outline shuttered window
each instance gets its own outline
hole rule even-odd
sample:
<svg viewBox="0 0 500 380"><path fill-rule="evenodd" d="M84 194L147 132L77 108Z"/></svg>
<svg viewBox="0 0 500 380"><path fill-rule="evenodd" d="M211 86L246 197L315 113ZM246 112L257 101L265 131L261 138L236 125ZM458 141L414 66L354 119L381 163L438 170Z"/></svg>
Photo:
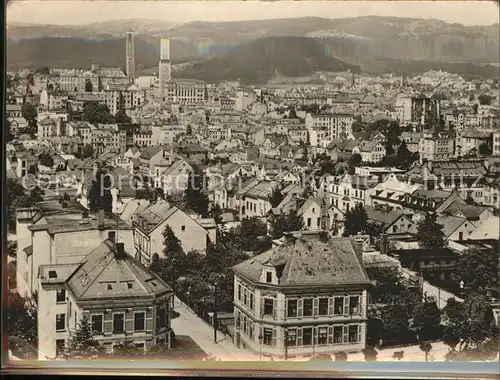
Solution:
<svg viewBox="0 0 500 380"><path fill-rule="evenodd" d="M333 343L335 344L339 344L343 343L343 326L334 326L333 329Z"/></svg>
<svg viewBox="0 0 500 380"><path fill-rule="evenodd" d="M128 332L133 332L134 330L134 315L133 310L127 310L125 314L125 331Z"/></svg>
<svg viewBox="0 0 500 380"><path fill-rule="evenodd" d="M113 333L123 333L124 331L124 313L117 313L113 314Z"/></svg>
<svg viewBox="0 0 500 380"><path fill-rule="evenodd" d="M153 308L151 307L149 307L146 312L146 331L149 332L153 330Z"/></svg>
<svg viewBox="0 0 500 380"><path fill-rule="evenodd" d="M313 328L309 327L302 329L302 341L304 346L308 346L313 344Z"/></svg>
<svg viewBox="0 0 500 380"><path fill-rule="evenodd" d="M112 315L111 311L109 311L107 310L104 315L104 333L107 334L111 334L113 330L113 324Z"/></svg>
<svg viewBox="0 0 500 380"><path fill-rule="evenodd" d="M317 315L324 316L328 315L329 311L329 298L323 297L322 297L318 299L318 310Z"/></svg>
<svg viewBox="0 0 500 380"><path fill-rule="evenodd" d="M328 314L329 316L333 316L334 314L334 297L330 297L329 299L328 297Z"/></svg>
<svg viewBox="0 0 500 380"><path fill-rule="evenodd" d="M344 299L344 307L343 314L345 315L349 315L349 302L350 298L349 296L345 296Z"/></svg>
<svg viewBox="0 0 500 380"><path fill-rule="evenodd" d="M273 342L273 329L271 328L264 328L263 331L263 341L262 343L263 345L272 346Z"/></svg>
<svg viewBox="0 0 500 380"><path fill-rule="evenodd" d="M344 298L342 297L334 297L334 315L341 315L343 314Z"/></svg>
<svg viewBox="0 0 500 380"><path fill-rule="evenodd" d="M103 332L103 315L92 315L91 318L92 330L94 334L102 334Z"/></svg>
<svg viewBox="0 0 500 380"><path fill-rule="evenodd" d="M313 301L313 316L318 316L319 314L319 300L318 298L314 298Z"/></svg>
<svg viewBox="0 0 500 380"><path fill-rule="evenodd" d="M298 302L297 311L297 315L299 318L303 316L303 299L299 299Z"/></svg>

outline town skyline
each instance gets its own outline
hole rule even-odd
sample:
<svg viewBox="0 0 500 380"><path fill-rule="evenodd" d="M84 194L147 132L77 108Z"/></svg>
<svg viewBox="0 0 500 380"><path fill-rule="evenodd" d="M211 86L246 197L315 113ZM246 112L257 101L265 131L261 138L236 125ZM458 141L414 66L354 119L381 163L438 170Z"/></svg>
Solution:
<svg viewBox="0 0 500 380"><path fill-rule="evenodd" d="M498 6L493 2L476 1L464 2L447 2L443 1L429 2L401 1L397 3L381 1L376 3L363 1L357 2L293 2L289 1L268 3L254 2L214 1L181 3L176 1L162 2L127 2L126 7L123 1L104 2L100 1L75 1L68 4L58 1L15 1L10 3L7 12L7 25L19 23L26 24L72 26L83 25L101 22L133 20L149 20L169 22L180 24L199 21L206 22L224 22L309 17L319 17L331 19L337 19L361 17L391 17L440 20L449 23L457 23L468 26L479 25L489 26L499 23ZM167 15L161 18L162 11ZM47 4L58 4L53 7ZM413 17L401 17L411 15Z"/></svg>

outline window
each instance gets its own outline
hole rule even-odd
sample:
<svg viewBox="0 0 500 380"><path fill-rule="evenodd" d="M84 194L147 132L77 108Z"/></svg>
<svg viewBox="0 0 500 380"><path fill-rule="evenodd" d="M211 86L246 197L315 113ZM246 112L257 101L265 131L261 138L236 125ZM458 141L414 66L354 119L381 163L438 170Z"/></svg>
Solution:
<svg viewBox="0 0 500 380"><path fill-rule="evenodd" d="M307 218L307 227L310 227L311 225L311 218Z"/></svg>
<svg viewBox="0 0 500 380"><path fill-rule="evenodd" d="M64 313L62 314L57 314L56 317L56 331L64 331L65 329L65 315Z"/></svg>
<svg viewBox="0 0 500 380"><path fill-rule="evenodd" d="M312 208L312 212L315 213L315 208Z"/></svg>
<svg viewBox="0 0 500 380"><path fill-rule="evenodd" d="M66 299L65 289L60 289L56 291L56 302L59 303L63 303L67 300Z"/></svg>
<svg viewBox="0 0 500 380"><path fill-rule="evenodd" d="M263 345L273 346L273 329L269 328L264 328L263 339Z"/></svg>
<svg viewBox="0 0 500 380"><path fill-rule="evenodd" d="M241 301L242 297L241 298L242 294L241 286L239 283L237 287L238 291L238 300Z"/></svg>
<svg viewBox="0 0 500 380"><path fill-rule="evenodd" d="M321 223L321 218L317 218L317 226L320 227Z"/></svg>
<svg viewBox="0 0 500 380"><path fill-rule="evenodd" d="M166 327L166 309L164 305L158 307L157 312L156 321L157 329L162 329L160 328Z"/></svg>
<svg viewBox="0 0 500 380"><path fill-rule="evenodd" d="M181 225L181 231L185 231L186 227L184 224L182 227Z"/></svg>
<svg viewBox="0 0 500 380"><path fill-rule="evenodd" d="M343 314L343 308L344 302L343 297L335 297L334 300L334 313L335 315L339 315Z"/></svg>
<svg viewBox="0 0 500 380"><path fill-rule="evenodd" d="M243 297L243 302L246 306L247 304L247 296L248 292L247 289L244 289L243 295L244 299Z"/></svg>
<svg viewBox="0 0 500 380"><path fill-rule="evenodd" d="M297 345L297 333L296 329L290 329L286 332L288 332L287 341L287 346L289 347L293 347Z"/></svg>
<svg viewBox="0 0 500 380"><path fill-rule="evenodd" d="M137 312L135 313L134 314L134 331L141 331L145 330L145 313L143 312Z"/></svg>
<svg viewBox="0 0 500 380"><path fill-rule="evenodd" d="M303 345L305 346L312 345L313 341L313 328L303 328Z"/></svg>
<svg viewBox="0 0 500 380"><path fill-rule="evenodd" d="M324 315L328 315L328 309L329 299L325 297L321 297L323 298L319 298L319 305L318 314L324 316Z"/></svg>
<svg viewBox="0 0 500 380"><path fill-rule="evenodd" d="M65 347L65 340L63 339L59 340L56 340L56 354L57 356L61 355L64 351Z"/></svg>
<svg viewBox="0 0 500 380"><path fill-rule="evenodd" d="M264 315L271 316L273 315L274 309L274 299L266 298L264 300Z"/></svg>
<svg viewBox="0 0 500 380"><path fill-rule="evenodd" d="M91 317L92 331L95 333L102 334L103 330L103 316L101 315L92 315Z"/></svg>
<svg viewBox="0 0 500 380"><path fill-rule="evenodd" d="M327 344L328 334L327 327L319 327L318 330L318 345L325 345Z"/></svg>
<svg viewBox="0 0 500 380"><path fill-rule="evenodd" d="M113 332L116 333L123 333L124 331L124 314L122 313L118 313L113 315Z"/></svg>
<svg viewBox="0 0 500 380"><path fill-rule="evenodd" d="M127 283L128 289L132 289L133 288L133 284L131 283Z"/></svg>
<svg viewBox="0 0 500 380"><path fill-rule="evenodd" d="M303 302L303 316L312 316L313 314L313 299L311 298L309 299L304 299Z"/></svg>
<svg viewBox="0 0 500 380"><path fill-rule="evenodd" d="M358 326L356 325L349 325L348 329L349 343L354 343L358 342Z"/></svg>
<svg viewBox="0 0 500 380"><path fill-rule="evenodd" d="M297 305L298 301L296 300L288 300L287 305L287 317L297 317Z"/></svg>
<svg viewBox="0 0 500 380"><path fill-rule="evenodd" d="M272 272L266 272L266 281L267 283L271 283L272 281Z"/></svg>
<svg viewBox="0 0 500 380"><path fill-rule="evenodd" d="M250 308L252 311L254 308L254 297L253 293L250 293L249 309Z"/></svg>
<svg viewBox="0 0 500 380"><path fill-rule="evenodd" d="M355 314L360 313L360 297L358 296L351 296L349 305L350 307L350 314Z"/></svg>
<svg viewBox="0 0 500 380"><path fill-rule="evenodd" d="M341 326L334 326L333 333L333 343L339 344L344 342L343 341L342 337L343 335L343 327Z"/></svg>

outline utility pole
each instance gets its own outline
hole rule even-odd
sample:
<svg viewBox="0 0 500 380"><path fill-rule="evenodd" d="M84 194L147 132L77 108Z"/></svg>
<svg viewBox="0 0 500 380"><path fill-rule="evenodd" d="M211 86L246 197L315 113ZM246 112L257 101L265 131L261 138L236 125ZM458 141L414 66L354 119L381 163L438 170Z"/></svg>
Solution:
<svg viewBox="0 0 500 380"><path fill-rule="evenodd" d="M217 307L218 309L217 300L217 281L215 281L214 284L214 310L213 317L214 337L214 343L217 343Z"/></svg>
<svg viewBox="0 0 500 380"><path fill-rule="evenodd" d="M285 360L288 360L288 330L285 330L284 333L284 338L285 356Z"/></svg>

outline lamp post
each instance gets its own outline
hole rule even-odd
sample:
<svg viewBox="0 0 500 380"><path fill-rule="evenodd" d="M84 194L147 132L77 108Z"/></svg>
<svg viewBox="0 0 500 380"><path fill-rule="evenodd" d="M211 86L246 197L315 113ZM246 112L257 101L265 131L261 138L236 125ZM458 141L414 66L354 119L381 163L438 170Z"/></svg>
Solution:
<svg viewBox="0 0 500 380"><path fill-rule="evenodd" d="M285 356L285 360L289 359L288 358L288 331L289 330L285 329L284 334L284 340Z"/></svg>
<svg viewBox="0 0 500 380"><path fill-rule="evenodd" d="M217 300L217 288L218 284L216 280L214 283L214 310L213 317L214 337L214 343L217 343L217 307L218 309Z"/></svg>
<svg viewBox="0 0 500 380"><path fill-rule="evenodd" d="M261 333L258 338L260 343L260 350L259 361L261 361L262 353L262 349L263 337Z"/></svg>

